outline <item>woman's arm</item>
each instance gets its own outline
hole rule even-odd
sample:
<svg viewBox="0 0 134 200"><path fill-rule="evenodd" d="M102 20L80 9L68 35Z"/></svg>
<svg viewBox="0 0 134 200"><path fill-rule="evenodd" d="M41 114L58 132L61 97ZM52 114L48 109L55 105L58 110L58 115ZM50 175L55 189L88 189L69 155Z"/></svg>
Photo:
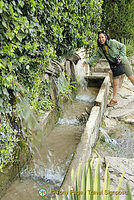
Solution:
<svg viewBox="0 0 134 200"><path fill-rule="evenodd" d="M96 54L88 60L84 62L86 62L86 64L92 65L90 66L94 65L97 61L99 61L102 56L99 52L99 49Z"/></svg>

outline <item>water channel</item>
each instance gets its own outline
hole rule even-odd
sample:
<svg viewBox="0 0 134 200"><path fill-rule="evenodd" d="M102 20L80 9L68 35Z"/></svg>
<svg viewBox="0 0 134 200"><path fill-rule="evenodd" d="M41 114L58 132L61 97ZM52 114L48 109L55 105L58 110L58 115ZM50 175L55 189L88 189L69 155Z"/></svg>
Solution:
<svg viewBox="0 0 134 200"><path fill-rule="evenodd" d="M63 181L69 165L73 157L75 149L80 140L85 127L85 123L80 120L82 113L84 113L86 109L90 110L94 103L94 101L98 93L99 88L95 87L80 87L76 96L73 101L69 102L62 106L61 110L62 110L60 117L55 125L54 129L49 133L47 133L47 137L42 133L35 135L33 139L33 143L31 147L33 152L33 158L29 164L21 171L20 178L17 178L6 192L6 193L2 200L31 200L46 199L48 200L52 198L55 199L55 197L50 192L59 188ZM39 190L42 188L46 188L47 192L47 196L43 197L39 196Z"/></svg>

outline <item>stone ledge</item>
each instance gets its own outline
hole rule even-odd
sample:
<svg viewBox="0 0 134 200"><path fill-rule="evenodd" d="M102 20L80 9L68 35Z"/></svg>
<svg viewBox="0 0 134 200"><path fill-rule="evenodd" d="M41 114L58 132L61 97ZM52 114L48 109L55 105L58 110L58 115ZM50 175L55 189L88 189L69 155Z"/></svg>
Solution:
<svg viewBox="0 0 134 200"><path fill-rule="evenodd" d="M109 77L104 73L100 73L96 74L95 72L94 76L95 76L99 79L100 77L104 79L98 94L96 98L95 103L96 104L92 109L83 134L81 138L81 140L77 147L76 151L71 164L70 165L68 171L64 180L61 187L63 190L67 190L67 189L70 184L71 187L71 171L73 168L75 172L80 163L82 163L82 168L83 168L85 164L90 158L92 150L95 145L97 141L99 129L100 124L102 120L103 114L107 104L107 99L109 92ZM90 79L90 76L85 76L85 78L88 82L88 79Z"/></svg>
<svg viewBox="0 0 134 200"><path fill-rule="evenodd" d="M109 92L109 80L110 82L109 76L106 76L103 82L103 84L102 84L98 94L96 98L95 103L96 106L100 106L101 110L101 120L102 120L103 115L107 105L107 99Z"/></svg>
<svg viewBox="0 0 134 200"><path fill-rule="evenodd" d="M84 166L84 165L89 160L91 153L92 149L96 143L98 136L99 127L100 121L100 107L96 106L94 106L91 111L91 113L87 123L83 134L80 142L77 147L74 157L66 175L66 176L62 185L62 189L67 190L68 186L71 185L71 179L70 174L71 176L71 170L73 169L76 171L80 163L84 164L82 165L83 168Z"/></svg>
<svg viewBox="0 0 134 200"><path fill-rule="evenodd" d="M107 73L99 73L93 72L92 74L88 74L91 72L88 72L85 77L85 79L104 79L105 76L107 76Z"/></svg>

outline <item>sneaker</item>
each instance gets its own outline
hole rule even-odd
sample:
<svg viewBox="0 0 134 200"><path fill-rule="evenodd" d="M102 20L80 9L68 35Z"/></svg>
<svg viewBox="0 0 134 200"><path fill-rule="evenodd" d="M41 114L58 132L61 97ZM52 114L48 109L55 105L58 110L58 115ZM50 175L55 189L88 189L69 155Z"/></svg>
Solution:
<svg viewBox="0 0 134 200"><path fill-rule="evenodd" d="M115 106L113 105L117 105L117 101L113 99L111 99L111 100L107 106L110 107Z"/></svg>

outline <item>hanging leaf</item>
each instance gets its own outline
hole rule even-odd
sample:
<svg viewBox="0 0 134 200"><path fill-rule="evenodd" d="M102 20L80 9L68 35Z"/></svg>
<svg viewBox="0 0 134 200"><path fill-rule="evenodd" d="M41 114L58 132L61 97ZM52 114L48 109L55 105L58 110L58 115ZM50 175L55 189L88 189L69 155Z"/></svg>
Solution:
<svg viewBox="0 0 134 200"><path fill-rule="evenodd" d="M2 108L3 104L3 100L0 96L0 105Z"/></svg>
<svg viewBox="0 0 134 200"><path fill-rule="evenodd" d="M3 90L3 94L7 96L9 96L9 94L6 88L1 89Z"/></svg>

